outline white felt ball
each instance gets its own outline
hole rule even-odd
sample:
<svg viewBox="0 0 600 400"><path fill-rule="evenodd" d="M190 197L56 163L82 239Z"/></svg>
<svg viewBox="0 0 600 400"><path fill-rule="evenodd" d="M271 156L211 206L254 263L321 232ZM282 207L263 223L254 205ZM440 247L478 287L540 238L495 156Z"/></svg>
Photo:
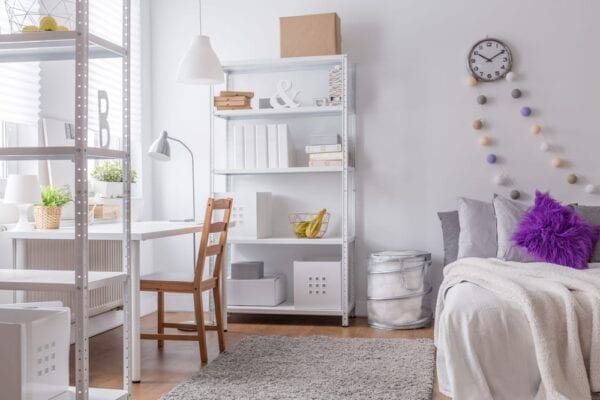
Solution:
<svg viewBox="0 0 600 400"><path fill-rule="evenodd" d="M477 80L472 76L468 76L465 80L465 85L471 87L473 87L477 85Z"/></svg>
<svg viewBox="0 0 600 400"><path fill-rule="evenodd" d="M592 184L589 184L585 186L585 192L589 194L591 194L595 192L597 188L596 187L596 186Z"/></svg>
<svg viewBox="0 0 600 400"><path fill-rule="evenodd" d="M550 145L546 142L544 142L540 144L540 151L544 152L548 152L550 148Z"/></svg>
<svg viewBox="0 0 600 400"><path fill-rule="evenodd" d="M508 72L510 73L507 73L505 78L506 78L507 81L512 82L515 80L516 76L517 75L513 72Z"/></svg>
<svg viewBox="0 0 600 400"><path fill-rule="evenodd" d="M479 139L479 144L482 146L487 146L491 144L491 139L489 137L485 136L481 136Z"/></svg>
<svg viewBox="0 0 600 400"><path fill-rule="evenodd" d="M563 160L557 157L552 160L551 163L553 167L558 168L562 167L564 163Z"/></svg>
<svg viewBox="0 0 600 400"><path fill-rule="evenodd" d="M498 174L493 177L493 183L499 186L504 185L507 181L508 179L506 175L504 174Z"/></svg>

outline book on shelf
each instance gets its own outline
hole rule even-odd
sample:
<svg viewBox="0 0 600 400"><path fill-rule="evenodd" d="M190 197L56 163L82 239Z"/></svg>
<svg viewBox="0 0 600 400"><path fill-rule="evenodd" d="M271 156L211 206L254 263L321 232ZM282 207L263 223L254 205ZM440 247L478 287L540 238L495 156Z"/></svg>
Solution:
<svg viewBox="0 0 600 400"><path fill-rule="evenodd" d="M214 105L218 107L225 106L223 107L242 106L250 106L250 102L247 100L229 100L227 101L216 101L215 100Z"/></svg>
<svg viewBox="0 0 600 400"><path fill-rule="evenodd" d="M335 152L313 153L309 154L309 159L312 160L343 160L343 152L339 151Z"/></svg>
<svg viewBox="0 0 600 400"><path fill-rule="evenodd" d="M263 124L259 125L256 125L255 129L256 143L256 168L261 169L268 168L268 154L267 131L267 126Z"/></svg>
<svg viewBox="0 0 600 400"><path fill-rule="evenodd" d="M333 144L329 145L308 145L305 147L305 151L307 154L320 153L341 152L342 150L342 145L340 144Z"/></svg>
<svg viewBox="0 0 600 400"><path fill-rule="evenodd" d="M277 125L273 124L269 124L267 127L267 142L268 164L268 168L277 168L279 163L278 148L278 142Z"/></svg>
<svg viewBox="0 0 600 400"><path fill-rule="evenodd" d="M244 169L256 169L256 146L255 125L243 125L244 139Z"/></svg>
<svg viewBox="0 0 600 400"><path fill-rule="evenodd" d="M219 96L220 97L238 97L253 98L254 96L254 92L246 91L220 91Z"/></svg>
<svg viewBox="0 0 600 400"><path fill-rule="evenodd" d="M235 125L233 128L233 140L232 144L233 150L233 160L232 167L235 169L243 169L245 166L245 162L244 158L245 154L244 137L244 127L241 125Z"/></svg>
<svg viewBox="0 0 600 400"><path fill-rule="evenodd" d="M287 168L291 167L293 163L292 158L291 147L289 141L289 137L288 128L287 124L278 124L277 127L278 156L278 168Z"/></svg>
<svg viewBox="0 0 600 400"><path fill-rule="evenodd" d="M309 167L341 167L343 162L342 160L309 160Z"/></svg>
<svg viewBox="0 0 600 400"><path fill-rule="evenodd" d="M251 109L251 106L247 105L249 106L218 106L216 107L218 111L237 110L247 110Z"/></svg>
<svg viewBox="0 0 600 400"><path fill-rule="evenodd" d="M217 102L222 102L241 101L246 101L246 102L250 100L250 98L245 96L214 96L214 101Z"/></svg>

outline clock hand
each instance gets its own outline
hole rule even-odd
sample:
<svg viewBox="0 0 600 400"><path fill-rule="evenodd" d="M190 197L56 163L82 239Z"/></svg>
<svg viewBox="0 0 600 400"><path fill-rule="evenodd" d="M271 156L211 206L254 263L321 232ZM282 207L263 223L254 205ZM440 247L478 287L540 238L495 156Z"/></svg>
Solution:
<svg viewBox="0 0 600 400"><path fill-rule="evenodd" d="M492 60L478 53L477 55L483 58L488 62L492 62L490 61Z"/></svg>
<svg viewBox="0 0 600 400"><path fill-rule="evenodd" d="M489 59L488 62L490 62L495 58L500 55L505 53L505 51L503 50L501 51Z"/></svg>

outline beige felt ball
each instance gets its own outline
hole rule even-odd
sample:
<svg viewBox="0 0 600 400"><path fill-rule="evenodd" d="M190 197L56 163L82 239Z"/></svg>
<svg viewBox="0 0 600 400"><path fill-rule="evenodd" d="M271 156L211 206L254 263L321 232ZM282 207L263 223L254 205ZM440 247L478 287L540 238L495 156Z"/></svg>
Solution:
<svg viewBox="0 0 600 400"><path fill-rule="evenodd" d="M485 136L481 136L479 139L479 144L482 146L487 146L491 144L491 139L489 137Z"/></svg>
<svg viewBox="0 0 600 400"><path fill-rule="evenodd" d="M567 177L567 182L570 184L575 184L578 180L578 178L576 174L569 174Z"/></svg>
<svg viewBox="0 0 600 400"><path fill-rule="evenodd" d="M563 160L557 157L558 158L554 158L551 163L553 167L558 168L562 167L564 163L563 164Z"/></svg>
<svg viewBox="0 0 600 400"><path fill-rule="evenodd" d="M472 125L473 129L478 130L479 130L483 128L483 121L481 119L477 119L473 121Z"/></svg>
<svg viewBox="0 0 600 400"><path fill-rule="evenodd" d="M536 135L540 133L542 129L540 125L536 124L533 124L530 129L531 133L535 135Z"/></svg>
<svg viewBox="0 0 600 400"><path fill-rule="evenodd" d="M465 82L466 86L473 87L477 85L477 80L472 76L468 76L465 80Z"/></svg>

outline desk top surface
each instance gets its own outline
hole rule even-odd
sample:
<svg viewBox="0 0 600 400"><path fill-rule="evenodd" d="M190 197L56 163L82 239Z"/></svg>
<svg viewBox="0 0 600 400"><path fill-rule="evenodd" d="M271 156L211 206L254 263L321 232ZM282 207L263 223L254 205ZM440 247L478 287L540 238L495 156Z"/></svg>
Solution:
<svg viewBox="0 0 600 400"><path fill-rule="evenodd" d="M131 240L137 241L141 241L179 235L191 234L202 230L202 224L183 222L155 221L131 222ZM63 226L59 229L51 230L15 231L8 230L0 233L0 238L11 239L22 239L65 240L74 239L74 225ZM122 236L123 228L121 223L110 223L108 224L91 224L88 228L88 234L89 240L121 240Z"/></svg>

